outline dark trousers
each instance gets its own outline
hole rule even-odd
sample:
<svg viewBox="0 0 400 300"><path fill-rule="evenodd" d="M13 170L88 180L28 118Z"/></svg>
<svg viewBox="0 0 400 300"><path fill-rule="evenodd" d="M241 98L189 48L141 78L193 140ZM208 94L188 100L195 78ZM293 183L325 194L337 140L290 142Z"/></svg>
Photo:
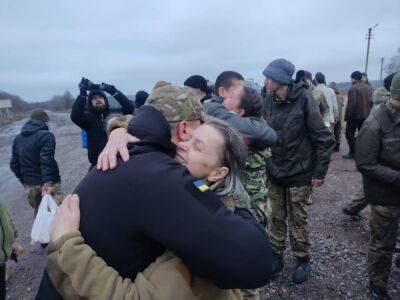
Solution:
<svg viewBox="0 0 400 300"><path fill-rule="evenodd" d="M0 300L4 300L6 295L5 282L5 262L4 264L0 264Z"/></svg>
<svg viewBox="0 0 400 300"><path fill-rule="evenodd" d="M340 146L341 139L341 135L342 125L340 121L338 121L334 126L333 130L336 142L337 148L338 146L339 144Z"/></svg>
<svg viewBox="0 0 400 300"><path fill-rule="evenodd" d="M361 129L362 125L365 120L363 119L359 119L361 120L348 120L346 126L346 137L349 147L349 153L351 154L355 154L355 147L356 139L355 134L358 129L358 131Z"/></svg>

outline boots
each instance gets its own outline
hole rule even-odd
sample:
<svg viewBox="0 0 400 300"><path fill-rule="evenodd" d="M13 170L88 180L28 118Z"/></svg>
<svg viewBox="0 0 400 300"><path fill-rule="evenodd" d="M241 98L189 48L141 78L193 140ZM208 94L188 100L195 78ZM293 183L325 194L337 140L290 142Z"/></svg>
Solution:
<svg viewBox="0 0 400 300"><path fill-rule="evenodd" d="M294 283L299 284L308 281L309 276L311 267L310 266L310 260L298 260L298 262L294 273L293 274L292 279Z"/></svg>
<svg viewBox="0 0 400 300"><path fill-rule="evenodd" d="M372 297L372 299L381 300L390 300L391 298L388 293L386 288L381 288L377 286L370 281L369 284L369 289L371 293Z"/></svg>

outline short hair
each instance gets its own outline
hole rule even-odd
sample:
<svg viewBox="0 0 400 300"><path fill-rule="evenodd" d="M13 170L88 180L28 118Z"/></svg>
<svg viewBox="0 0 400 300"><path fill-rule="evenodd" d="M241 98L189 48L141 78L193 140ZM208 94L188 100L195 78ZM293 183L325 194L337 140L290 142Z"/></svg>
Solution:
<svg viewBox="0 0 400 300"><path fill-rule="evenodd" d="M192 75L184 81L184 86L188 86L189 87L198 89L204 92L205 93L207 93L207 82L205 78L203 76L199 75Z"/></svg>
<svg viewBox="0 0 400 300"><path fill-rule="evenodd" d="M244 89L243 93L240 100L240 108L244 109L244 113L243 117L261 117L262 103L262 98L259 92L256 90L252 88L245 86Z"/></svg>
<svg viewBox="0 0 400 300"><path fill-rule="evenodd" d="M218 75L215 82L215 87L214 89L216 94L219 96L219 92L218 91L220 87L225 87L223 88L227 89L233 85L233 81L236 80L244 80L244 77L240 74L238 72L232 71L225 71Z"/></svg>

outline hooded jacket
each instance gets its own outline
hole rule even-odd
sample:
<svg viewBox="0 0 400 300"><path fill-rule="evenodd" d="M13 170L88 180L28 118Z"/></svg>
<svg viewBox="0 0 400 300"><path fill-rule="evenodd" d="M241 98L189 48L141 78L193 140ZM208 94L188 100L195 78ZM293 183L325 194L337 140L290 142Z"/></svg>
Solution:
<svg viewBox="0 0 400 300"><path fill-rule="evenodd" d="M269 147L276 141L277 137L276 133L273 129L263 122L254 118L242 117L239 116L234 113L229 111L224 107L219 98L215 97L207 102L203 102L203 106L206 113L211 116L223 120L229 124L251 142L254 147L262 149Z"/></svg>
<svg viewBox="0 0 400 300"><path fill-rule="evenodd" d="M279 184L293 186L309 185L312 178L319 179L324 179L328 169L332 150L335 145L335 141L332 134L324 124L317 104L307 87L303 82L297 84L291 83L289 87L287 100L277 102L275 93L268 93L265 99L264 117L269 125L276 131L278 138L275 144L271 147L272 155L267 161L267 175L270 180Z"/></svg>
<svg viewBox="0 0 400 300"><path fill-rule="evenodd" d="M13 143L12 150L12 155L10 163L10 168L23 185L41 185L48 182L60 182L60 178L58 165L54 157L55 154L56 142L54 134L50 132L46 124L40 121L34 120L29 120L23 127L20 134L16 136Z"/></svg>
<svg viewBox="0 0 400 300"><path fill-rule="evenodd" d="M237 209L234 213L230 212L214 193L208 190L202 192L194 183L198 180L193 178L185 167L177 162L172 156L175 152L175 147L171 144L170 128L163 115L152 106L143 106L137 112L134 123L139 124L147 123L144 128L130 127L128 132L142 137L142 141L134 144L130 150L131 158L127 163L120 162L115 170L104 172L92 169L73 192L79 195L81 215L80 231L87 244L123 277L133 279L167 249L176 254L195 275L209 279L221 288L255 288L265 285L272 272L272 251L268 236L246 209ZM37 299L57 299L57 293L49 276L50 272L46 272L41 283Z"/></svg>
<svg viewBox="0 0 400 300"><path fill-rule="evenodd" d="M107 143L107 135L105 129L105 121L110 113L109 105L106 94L101 91L91 91L87 97L84 95L79 95L73 105L71 113L71 120L79 127L87 132L87 139L88 159L91 164L96 164L99 155ZM122 108L122 114L132 114L134 109L133 105L125 95L118 91L113 97L119 102ZM99 95L105 99L105 107L101 109L94 108L92 104L91 100L95 94ZM87 110L85 108L87 103Z"/></svg>
<svg viewBox="0 0 400 300"><path fill-rule="evenodd" d="M374 110L373 110L361 129L356 142L356 155L355 159L357 168L363 175L363 181L366 198L370 203L385 206L395 205L400 207L400 119L394 117L386 103L382 103Z"/></svg>

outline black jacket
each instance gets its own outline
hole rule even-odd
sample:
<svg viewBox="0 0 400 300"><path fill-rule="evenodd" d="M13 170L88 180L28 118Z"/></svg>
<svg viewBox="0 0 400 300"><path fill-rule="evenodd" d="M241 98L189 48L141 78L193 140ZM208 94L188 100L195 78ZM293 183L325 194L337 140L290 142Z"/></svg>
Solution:
<svg viewBox="0 0 400 300"><path fill-rule="evenodd" d="M281 184L294 186L310 184L311 178L320 179L324 179L328 169L330 160L331 153L335 144L335 141L333 136L324 124L317 103L315 102L305 84L301 82L298 84L290 84L288 98L282 102L276 101L275 93L269 93L265 99L264 116L269 126L276 131L278 135L278 139L272 147L272 156L267 159L267 170L268 178L272 181Z"/></svg>
<svg viewBox="0 0 400 300"><path fill-rule="evenodd" d="M81 219L80 230L85 240L107 263L118 271L122 277L134 278L167 249L179 256L193 274L209 279L221 288L255 288L265 285L272 272L272 251L268 236L247 210L236 210L235 214L229 211L212 191L201 192L193 183L197 180L192 177L184 166L176 162L172 156L176 150L170 141L170 129L162 114L151 106L142 106L135 116L136 127L129 126L129 132L143 139L131 149L131 159L125 163L120 161L117 169L107 172L91 170L74 191L80 196ZM38 294L38 299L44 299L55 294L49 278L45 273Z"/></svg>
<svg viewBox="0 0 400 300"><path fill-rule="evenodd" d="M54 134L50 132L47 126L42 122L34 120L29 120L23 127L20 134L16 136L13 143L12 150L12 155L10 163L10 168L23 185L41 185L47 182L59 182L60 178L58 166L56 160L54 159L56 143Z"/></svg>
<svg viewBox="0 0 400 300"><path fill-rule="evenodd" d="M357 138L356 147L356 165L358 170L362 173L365 193L367 200L371 203L385 206L392 205L400 205L400 122L396 122L389 113L386 103L382 103L376 110L372 111L370 115L363 125Z"/></svg>
<svg viewBox="0 0 400 300"><path fill-rule="evenodd" d="M71 115L71 119L74 123L87 132L88 150L88 159L91 164L96 164L99 155L107 143L107 134L105 128L105 121L110 113L109 105L107 100L107 96L102 92L96 91L90 93L88 97L81 95L78 96L72 108ZM121 104L122 110L122 114L132 114L134 109L133 103L123 94L118 91L113 97ZM100 94L106 101L106 105L104 109L100 110L93 108L91 101L94 94ZM87 103L87 109L85 109Z"/></svg>

